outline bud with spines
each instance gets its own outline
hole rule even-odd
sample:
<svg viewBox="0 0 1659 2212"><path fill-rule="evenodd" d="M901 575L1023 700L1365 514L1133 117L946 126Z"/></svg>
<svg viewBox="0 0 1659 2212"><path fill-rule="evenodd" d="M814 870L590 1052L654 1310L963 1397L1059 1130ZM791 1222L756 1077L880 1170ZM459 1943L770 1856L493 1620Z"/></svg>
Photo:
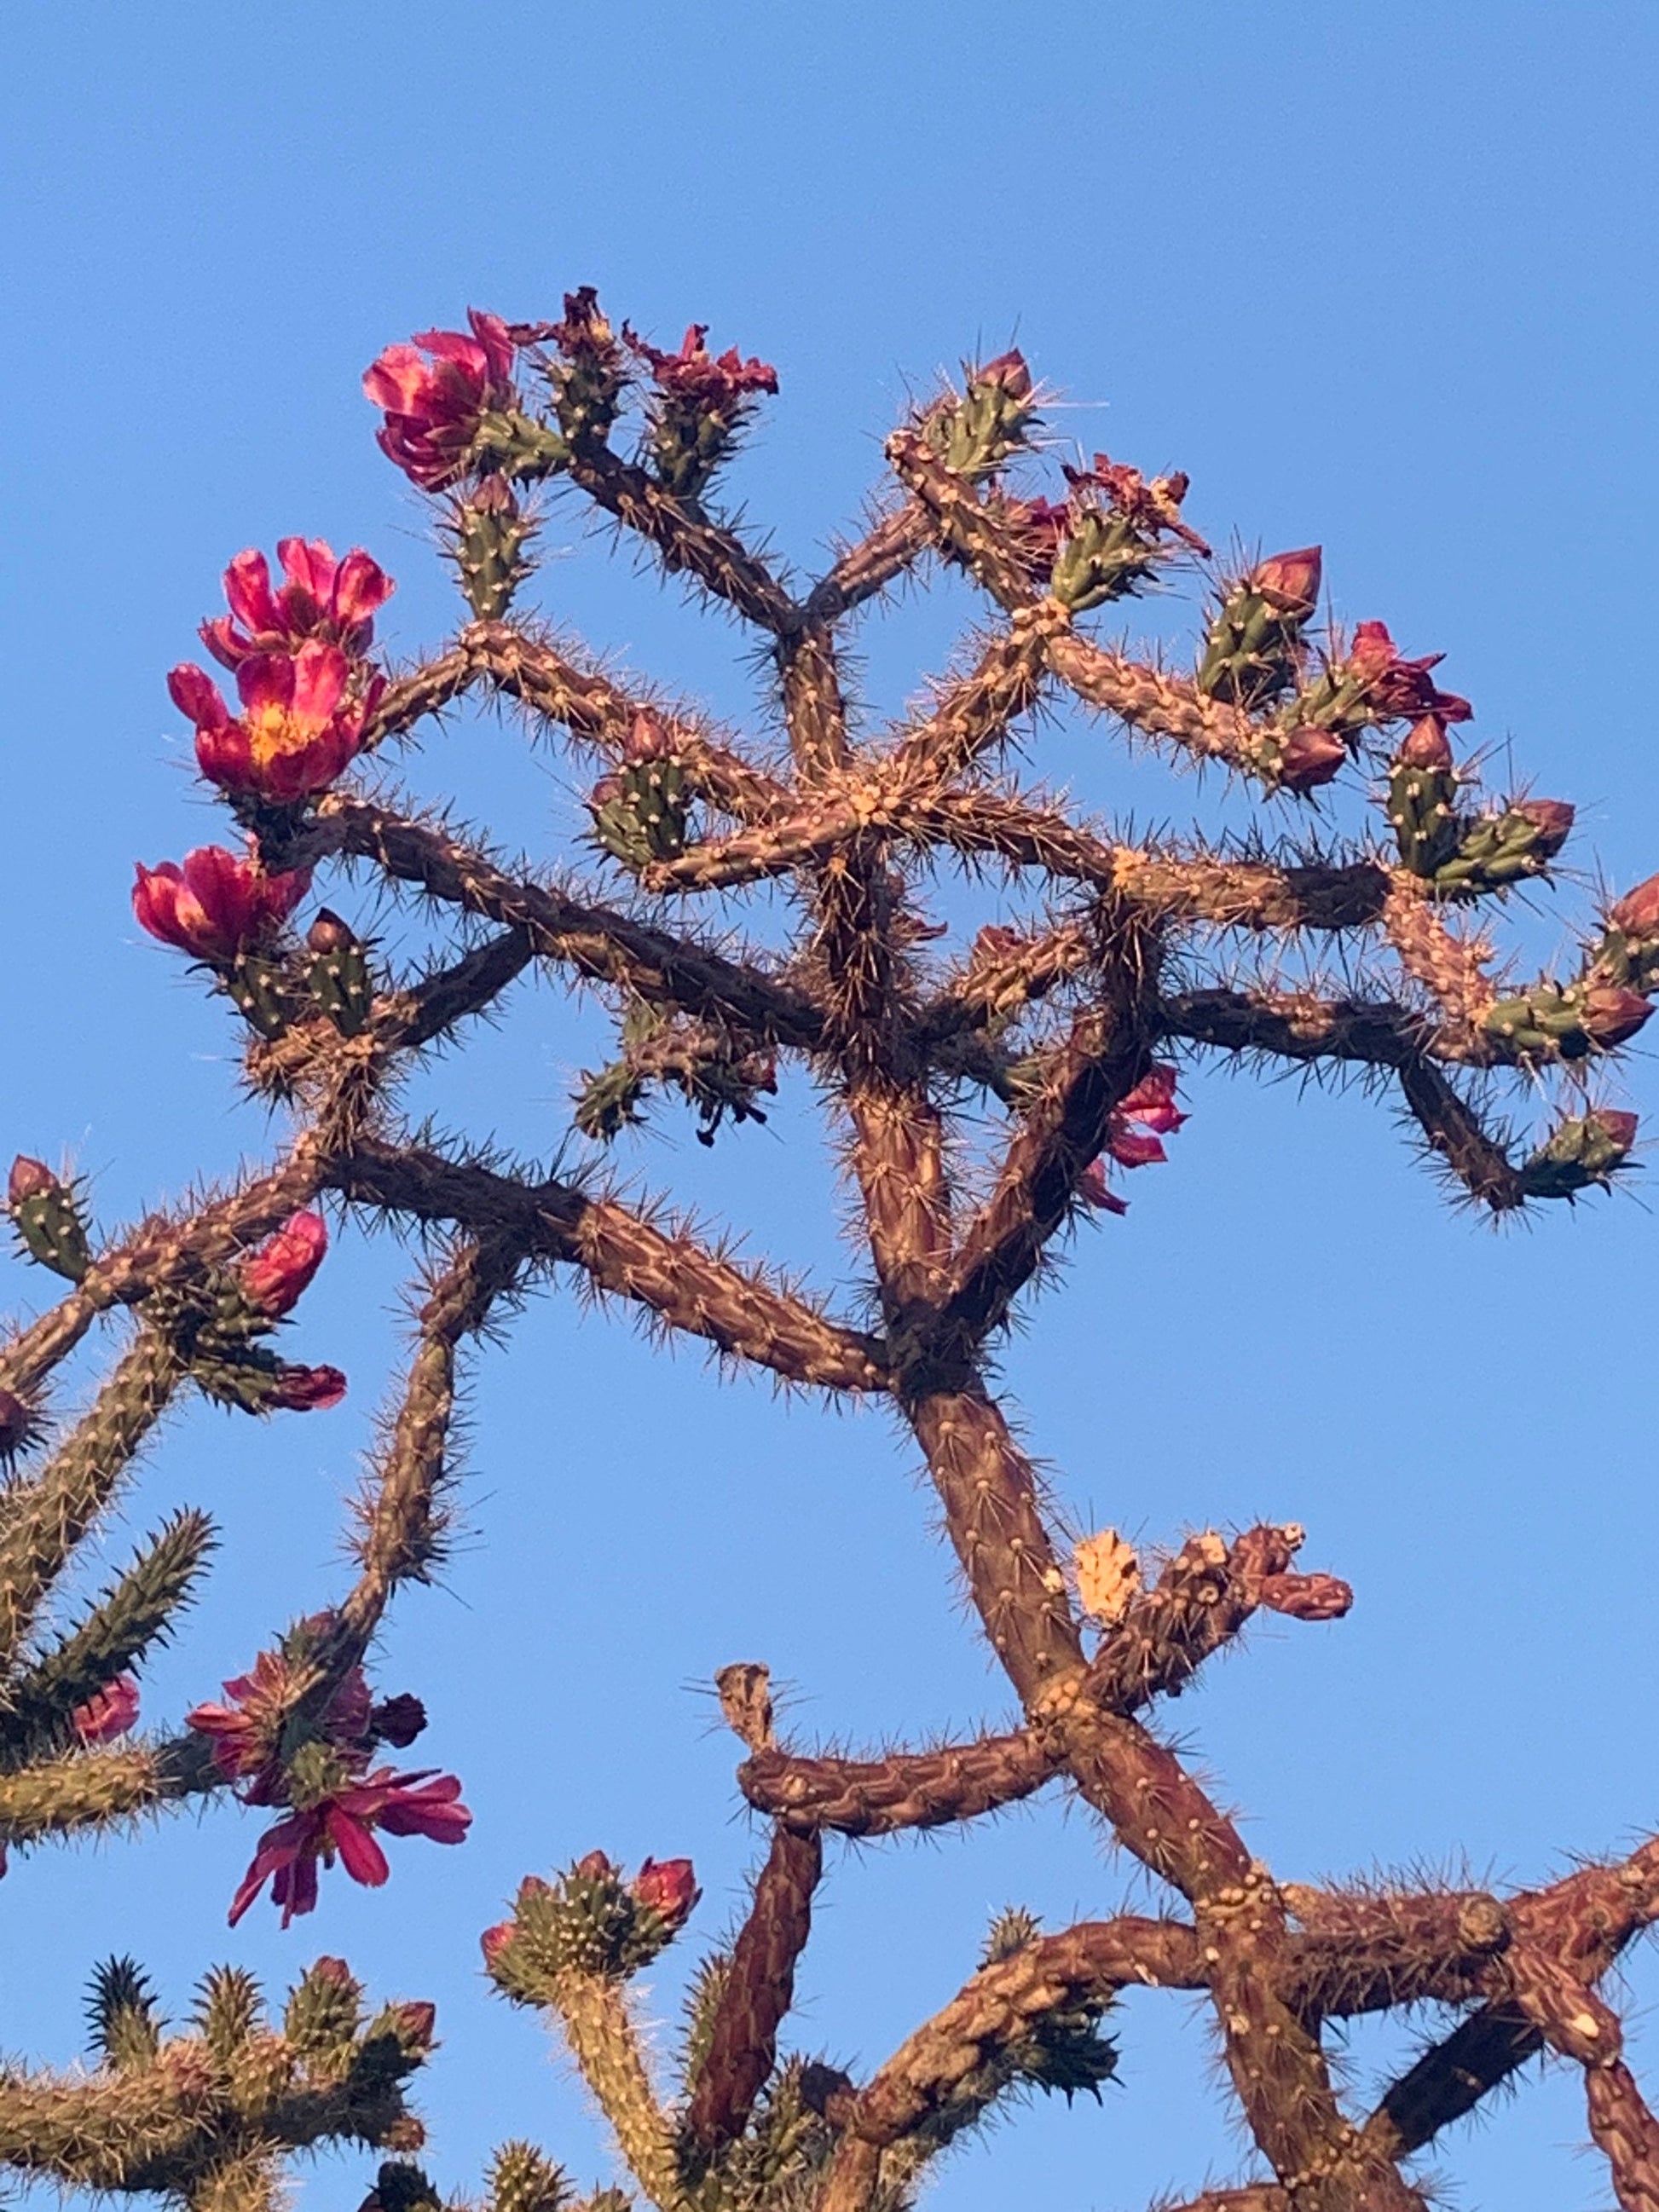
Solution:
<svg viewBox="0 0 1659 2212"><path fill-rule="evenodd" d="M1565 987L1544 981L1521 995L1496 1001L1486 1012L1482 1024L1487 1034L1525 1058L1558 1057L1569 1060L1583 1059L1595 1050L1610 1050L1632 1038L1648 1021L1654 1008L1644 992L1603 981L1594 969L1585 977Z"/></svg>
<svg viewBox="0 0 1659 2212"><path fill-rule="evenodd" d="M303 2053L321 2055L343 2049L352 2044L362 2020L362 1986L340 1959L330 1956L320 1957L294 1987L289 1997L284 2015L284 2033L291 2046Z"/></svg>
<svg viewBox="0 0 1659 2212"><path fill-rule="evenodd" d="M344 1036L356 1036L364 1029L372 1009L374 992L366 946L345 922L329 908L319 912L307 933L307 946L311 956L307 972L307 986L314 1003Z"/></svg>
<svg viewBox="0 0 1659 2212"><path fill-rule="evenodd" d="M454 501L446 532L463 593L476 618L483 623L504 619L517 589L532 570L526 550L538 526L534 518L526 514L505 477L489 475L470 495Z"/></svg>
<svg viewBox="0 0 1659 2212"><path fill-rule="evenodd" d="M625 866L639 871L654 861L677 858L685 848L690 799L680 761L669 751L655 752L627 762L616 775L603 778L588 800L597 840L605 849Z"/></svg>
<svg viewBox="0 0 1659 2212"><path fill-rule="evenodd" d="M489 2175L489 2212L558 2212L570 2202L571 2191L563 2171L527 2141L514 2140L501 2143L492 2159Z"/></svg>
<svg viewBox="0 0 1659 2212"><path fill-rule="evenodd" d="M1534 1152L1522 1169L1522 1182L1528 1197L1567 1199L1592 1186L1607 1187L1612 1176L1627 1167L1637 1134L1638 1120L1635 1115L1603 1109L1564 1121L1543 1146Z"/></svg>
<svg viewBox="0 0 1659 2212"><path fill-rule="evenodd" d="M1500 814L1484 816L1461 823L1455 848L1431 872L1435 888L1444 895L1471 896L1502 890L1542 875L1565 843L1572 826L1574 810L1564 801L1528 800L1516 803Z"/></svg>
<svg viewBox="0 0 1659 2212"><path fill-rule="evenodd" d="M926 418L925 436L949 469L973 482L994 474L1015 452L1025 446L1037 421L1031 375L1021 353L1012 349L966 374L964 397L943 403Z"/></svg>
<svg viewBox="0 0 1659 2212"><path fill-rule="evenodd" d="M64 1182L39 1160L19 1154L11 1167L8 1188L8 1208L22 1246L32 1259L74 1283L81 1282L91 1263L87 1231L72 1188Z"/></svg>
<svg viewBox="0 0 1659 2212"><path fill-rule="evenodd" d="M93 2041L100 2056L118 2073L142 2072L154 2062L161 2044L161 2029L155 2013L155 2002L143 1973L131 1957L116 1957L106 1961L95 1970L88 1992L87 2010Z"/></svg>
<svg viewBox="0 0 1659 2212"><path fill-rule="evenodd" d="M1396 836L1402 866L1420 878L1433 879L1457 852L1462 827L1455 808L1459 781L1444 725L1437 717L1425 716L1414 724L1397 751L1389 775L1386 817Z"/></svg>
<svg viewBox="0 0 1659 2212"><path fill-rule="evenodd" d="M1133 594L1157 569L1162 550L1133 514L1094 504L1074 505L1052 568L1048 586L1054 598L1073 614L1088 611L1110 600Z"/></svg>
<svg viewBox="0 0 1659 2212"><path fill-rule="evenodd" d="M1195 682L1199 691L1251 713L1267 707L1296 684L1302 669L1302 628L1316 610L1322 576L1322 549L1313 546L1269 556L1227 590L1212 620Z"/></svg>

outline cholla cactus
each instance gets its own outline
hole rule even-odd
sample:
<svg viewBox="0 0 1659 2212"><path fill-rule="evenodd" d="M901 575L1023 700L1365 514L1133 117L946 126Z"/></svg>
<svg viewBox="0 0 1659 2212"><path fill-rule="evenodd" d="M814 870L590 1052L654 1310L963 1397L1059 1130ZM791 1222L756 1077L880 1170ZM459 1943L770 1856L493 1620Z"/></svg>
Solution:
<svg viewBox="0 0 1659 2212"><path fill-rule="evenodd" d="M291 1119L291 1134L264 1170L121 1233L95 1226L88 1192L34 1158L13 1169L8 1206L22 1255L68 1286L0 1349L0 1839L13 1847L230 1791L269 1822L230 1917L252 1910L268 1884L285 1925L335 1866L375 1886L392 1870L383 1838L459 1844L467 1832L459 1782L378 1763L421 1732L417 1698L377 1696L367 1666L387 1606L441 1560L459 1366L467 1341L556 1268L793 1386L882 1401L921 1453L1018 1722L953 1746L858 1759L778 1741L765 1668L749 1662L716 1685L744 1755L736 1785L768 1832L746 1917L696 1975L677 2073L648 2051L629 1984L675 1941L697 1901L691 1863L649 1861L631 1875L594 1851L551 1879L532 1875L483 1939L502 1994L546 2013L610 2122L630 2181L585 2198L536 2145L503 2143L483 2185L491 2212L901 2212L963 2130L1023 2092L1095 2093L1115 2070L1112 2010L1127 1985L1201 1993L1240 2113L1273 2178L1210 2194L1188 2212L1403 2212L1425 2201L1402 2166L1542 2048L1583 2069L1591 2131L1626 2212L1659 2205L1659 2136L1598 1985L1659 1908L1659 1838L1536 1891L1505 1894L1281 1880L1247 1850L1237 1826L1157 1731L1157 1709L1264 1608L1308 1625L1339 1619L1346 1585L1301 1569L1299 1528L1187 1534L1160 1565L1104 1529L1064 1555L990 1380L992 1356L1064 1233L1088 1212L1122 1212L1121 1176L1167 1159L1182 1071L1203 1055L1364 1071L1394 1085L1426 1145L1470 1200L1499 1214L1579 1197L1632 1172L1637 1120L1609 1089L1659 990L1659 876L1621 896L1587 927L1572 972L1522 980L1502 971L1486 926L1524 884L1548 883L1573 826L1564 803L1483 792L1452 738L1471 707L1380 623L1320 623L1321 549L1302 547L1226 574L1186 516L1187 483L1098 456L1040 489L1041 398L1010 352L921 406L890 439L878 519L811 586L799 586L708 502L774 374L693 325L676 353L614 329L587 289L556 323L477 314L389 349L367 378L386 455L433 501L471 615L441 653L397 675L376 665L374 619L392 589L368 554L292 538L228 570L207 649L234 680L170 678L242 846L138 869L134 909L240 1020L251 1087ZM334 1368L283 1358L273 1344L325 1257L321 1209L416 1223L447 1240L419 1297L415 1347L358 1515L356 1579L323 1613L275 1628L244 1673L169 1733L138 1734L146 1653L174 1631L213 1544L201 1515L185 1512L66 1632L46 1626L84 1540L179 1391L258 1417L325 1408L346 1389ZM170 2037L130 1961L98 1971L86 2075L0 2071L0 2159L27 2174L228 2212L274 2200L284 2158L330 2137L392 2152L365 2204L393 2212L437 2205L403 2099L433 2037L429 2008L386 2008L367 2024L354 1978L319 1960L290 1995L279 2031L236 1969L210 1974L192 2028ZM681 1099L707 1141L741 1142L758 1098L804 1073L842 1123L874 1297L865 1327L593 1174L584 1180L442 1147L398 1117L404 1082L422 1055L496 1006L532 965L597 991L618 1024L617 1058L586 1077L574 1119L597 1142ZM978 1818L1066 1784L1152 1878L1158 1917L1117 1916L1047 1933L1018 1908L999 1920L958 1996L863 2080L789 2045L797 1962L810 1936L826 1844ZM755 633L776 668L784 743L732 744L556 645L518 612L538 502L562 488L587 501ZM591 769L591 844L579 871L536 872L413 808L375 764L389 741L469 692L507 696ZM1051 698L1066 694L1174 762L1212 763L1277 811L1260 840L1128 842L1038 793L1012 763L1011 744ZM985 596L988 626L970 661L896 726L865 733L848 711L840 659L860 606L936 563L963 571ZM455 949L428 972L392 974L352 922L301 908L340 862L453 915ZM1333 2080L1326 2022L1431 2001L1462 2014L1366 2115ZM1048 918L1028 931L988 921L953 948L929 921L929 868L941 855L1036 884ZM1196 573L1208 601L1188 674L1107 641L1085 617ZM738 951L696 925L693 901L780 883L793 917L787 942ZM58 1419L52 1374L101 1316L128 1331L113 1372L78 1418ZM1373 799L1345 843L1295 836L1316 793ZM1504 1080L1553 1103L1531 1139L1502 1131L1484 1102ZM1004 1116L988 1170L958 1132L969 1114Z"/></svg>

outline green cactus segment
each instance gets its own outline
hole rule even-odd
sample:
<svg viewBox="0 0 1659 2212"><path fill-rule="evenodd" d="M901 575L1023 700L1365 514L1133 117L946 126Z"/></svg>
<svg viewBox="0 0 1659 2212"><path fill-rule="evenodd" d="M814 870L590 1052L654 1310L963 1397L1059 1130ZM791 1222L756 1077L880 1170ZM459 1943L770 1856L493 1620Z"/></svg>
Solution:
<svg viewBox="0 0 1659 2212"><path fill-rule="evenodd" d="M1615 988L1626 988L1645 994L1659 991L1659 937L1649 938L1632 934L1615 926L1608 926L1596 951L1592 971L1596 980Z"/></svg>
<svg viewBox="0 0 1659 2212"><path fill-rule="evenodd" d="M684 503L694 505L733 449L738 422L735 418L678 398L664 397L651 428L648 449L656 478L665 490Z"/></svg>
<svg viewBox="0 0 1659 2212"><path fill-rule="evenodd" d="M1439 891L1450 896L1472 896L1505 890L1520 882L1534 879L1545 872L1556 846L1524 812L1514 810L1452 824L1457 837L1450 853L1424 867L1406 854L1404 839L1401 847L1405 864L1429 878Z"/></svg>
<svg viewBox="0 0 1659 2212"><path fill-rule="evenodd" d="M163 1413L182 1377L185 1366L174 1345L156 1332L144 1328L138 1335L89 1410L37 1474L0 1492L0 1664L13 1664L49 1591L94 1519L107 1505L138 1449Z"/></svg>
<svg viewBox="0 0 1659 2212"><path fill-rule="evenodd" d="M260 1036L273 1039L283 1035L296 1012L285 969L281 963L257 954L243 953L222 975L223 989L250 1025Z"/></svg>
<svg viewBox="0 0 1659 2212"><path fill-rule="evenodd" d="M337 1960L325 1959L309 1969L290 1992L284 2014L283 2032L289 2042L297 2051L319 2056L349 2046L356 2035L362 2019L362 1988Z"/></svg>
<svg viewBox="0 0 1659 2212"><path fill-rule="evenodd" d="M1389 775L1386 817L1395 835L1402 866L1414 874L1437 883L1458 854L1463 830L1455 808L1459 781L1454 771L1396 764Z"/></svg>
<svg viewBox="0 0 1659 2212"><path fill-rule="evenodd" d="M464 597L477 620L493 623L506 618L516 590L532 571L526 550L537 529L534 519L524 514L502 478L489 478L471 499L456 501L446 534Z"/></svg>
<svg viewBox="0 0 1659 2212"><path fill-rule="evenodd" d="M1565 1121L1523 1165L1521 1176L1528 1197L1566 1200L1591 1187L1607 1188L1612 1176L1629 1164L1631 1145L1619 1129L1595 1113Z"/></svg>
<svg viewBox="0 0 1659 2212"><path fill-rule="evenodd" d="M365 2203L364 2212L441 2212L442 2201L437 2190L422 2168L412 2160L398 2160L380 2164L374 2187Z"/></svg>
<svg viewBox="0 0 1659 2212"><path fill-rule="evenodd" d="M342 1034L349 1036L359 1035L367 1024L373 1005L374 991L367 946L354 939L350 943L313 955L306 971L307 985L314 1005Z"/></svg>
<svg viewBox="0 0 1659 2212"><path fill-rule="evenodd" d="M21 1247L28 1257L72 1282L80 1283L88 1269L91 1258L87 1231L74 1189L60 1182L11 1201L9 1210Z"/></svg>
<svg viewBox="0 0 1659 2212"><path fill-rule="evenodd" d="M1285 611L1243 580L1225 595L1210 623L1194 686L1202 694L1253 714L1270 706L1296 686L1302 671L1304 617Z"/></svg>
<svg viewBox="0 0 1659 2212"><path fill-rule="evenodd" d="M570 450L561 434L516 409L489 411L481 416L468 457L468 469L482 476L497 474L513 482L526 483L542 480L563 470L569 464Z"/></svg>
<svg viewBox="0 0 1659 2212"><path fill-rule="evenodd" d="M1088 505L1074 514L1051 571L1050 589L1054 599L1073 613L1082 613L1113 599L1133 594L1155 571L1161 556L1159 547L1137 525L1133 515Z"/></svg>
<svg viewBox="0 0 1659 2212"><path fill-rule="evenodd" d="M166 1639L216 1540L212 1522L200 1511L185 1510L164 1525L81 1624L22 1674L11 1687L0 1718L0 1761L11 1764L63 1741L71 1712L121 1674L155 1644Z"/></svg>
<svg viewBox="0 0 1659 2212"><path fill-rule="evenodd" d="M675 859L684 850L690 800L681 762L670 755L631 763L607 780L606 796L590 807L598 842L623 865L638 871L654 861Z"/></svg>
<svg viewBox="0 0 1659 2212"><path fill-rule="evenodd" d="M259 1986L252 1976L240 1967L223 1966L210 1970L199 1984L191 2021L210 2053L222 2063L231 2062L266 2025L266 2014Z"/></svg>
<svg viewBox="0 0 1659 2212"><path fill-rule="evenodd" d="M948 469L972 482L980 482L994 473L1015 453L1026 446L1039 421L1027 380L969 376L963 398L945 404L927 416L923 433Z"/></svg>
<svg viewBox="0 0 1659 2212"><path fill-rule="evenodd" d="M1515 1056L1525 1059L1558 1058L1567 1061L1583 1060L1597 1048L1590 1024L1595 1018L1587 984L1582 981L1565 987L1541 981L1524 994L1495 1001L1483 1018L1484 1031Z"/></svg>

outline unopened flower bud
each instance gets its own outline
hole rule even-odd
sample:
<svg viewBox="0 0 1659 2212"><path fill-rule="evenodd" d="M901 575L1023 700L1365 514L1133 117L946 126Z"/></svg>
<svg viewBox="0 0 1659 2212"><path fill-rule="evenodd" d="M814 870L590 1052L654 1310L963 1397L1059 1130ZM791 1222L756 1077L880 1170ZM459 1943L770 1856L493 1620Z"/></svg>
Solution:
<svg viewBox="0 0 1659 2212"><path fill-rule="evenodd" d="M631 1886L635 1901L677 1929L688 1918L701 1893L696 1881L693 1862L684 1857L659 1863L647 1857Z"/></svg>
<svg viewBox="0 0 1659 2212"><path fill-rule="evenodd" d="M290 1311L315 1275L327 1249L327 1227L320 1214L307 1210L296 1213L264 1243L242 1261L238 1273L242 1293L249 1306L275 1319Z"/></svg>
<svg viewBox="0 0 1659 2212"><path fill-rule="evenodd" d="M981 366L974 374L970 380L973 384L998 386L1015 401L1023 402L1030 398L1034 388L1029 366L1018 349L1012 349Z"/></svg>
<svg viewBox="0 0 1659 2212"><path fill-rule="evenodd" d="M1330 781L1347 758L1342 741L1328 730L1304 725L1288 732L1282 743L1278 780L1285 789L1302 793Z"/></svg>
<svg viewBox="0 0 1659 2212"><path fill-rule="evenodd" d="M346 1394L347 1379L342 1371L331 1365L308 1366L283 1363L277 1382L266 1401L272 1409L298 1411L326 1410L339 1403Z"/></svg>
<svg viewBox="0 0 1659 2212"><path fill-rule="evenodd" d="M1659 939L1659 874L1654 874L1626 895L1610 909L1608 922L1632 939L1643 940Z"/></svg>
<svg viewBox="0 0 1659 2212"><path fill-rule="evenodd" d="M1249 580L1250 586L1278 612L1294 620L1304 620L1316 610L1321 585L1322 564L1322 549L1316 545L1271 556L1258 566Z"/></svg>
<svg viewBox="0 0 1659 2212"><path fill-rule="evenodd" d="M319 911L307 932L306 942L309 950L314 954L325 956L343 952L356 945L359 941L349 925L333 911L325 908Z"/></svg>
<svg viewBox="0 0 1659 2212"><path fill-rule="evenodd" d="M521 1906L529 1900L550 1893L551 1887L543 1877L532 1874L523 1877L516 1894L515 1906ZM605 1861L602 1871L610 1872L609 1863ZM590 1858L603 1858L603 1854L590 1854Z"/></svg>
<svg viewBox="0 0 1659 2212"><path fill-rule="evenodd" d="M405 1748L416 1740L427 1726L427 1713L422 1700L410 1693L400 1693L373 1706L370 1716L370 1728L380 1740L397 1749Z"/></svg>
<svg viewBox="0 0 1659 2212"><path fill-rule="evenodd" d="M1604 1133L1609 1144L1618 1149L1622 1155L1627 1153L1634 1147L1639 1126L1639 1117L1634 1113L1607 1109L1597 1109L1587 1118L1597 1123Z"/></svg>
<svg viewBox="0 0 1659 2212"><path fill-rule="evenodd" d="M325 1954L318 1959L309 1970L309 1978L356 1989L358 1985L346 1962L337 1956Z"/></svg>
<svg viewBox="0 0 1659 2212"><path fill-rule="evenodd" d="M398 2039L408 2048L423 2050L430 2045L435 2031L436 2007L432 2002L424 2001L407 2001L394 2006L392 2014Z"/></svg>
<svg viewBox="0 0 1659 2212"><path fill-rule="evenodd" d="M1653 1012L1651 1002L1640 993L1623 987L1601 986L1586 992L1583 1029L1595 1042L1608 1048L1626 1042L1638 1032Z"/></svg>
<svg viewBox="0 0 1659 2212"><path fill-rule="evenodd" d="M507 1920L488 1928L481 1936L480 1945L487 1970L493 1970L516 1932L513 1920Z"/></svg>
<svg viewBox="0 0 1659 2212"><path fill-rule="evenodd" d="M1443 722L1437 716L1426 715L1419 720L1409 731L1396 756L1398 766L1429 772L1449 772L1454 767L1454 758Z"/></svg>
<svg viewBox="0 0 1659 2212"><path fill-rule="evenodd" d="M592 1881L601 1881L614 1875L617 1870L603 1850L595 1850L586 1854L575 1863L572 1872L576 1876ZM538 1881L538 1877L526 1877L526 1882Z"/></svg>
<svg viewBox="0 0 1659 2212"><path fill-rule="evenodd" d="M1576 810L1570 803L1547 799L1526 800L1518 803L1510 811L1530 822L1537 833L1535 851L1544 857L1552 857L1561 849L1572 829Z"/></svg>
<svg viewBox="0 0 1659 2212"><path fill-rule="evenodd" d="M19 1154L15 1159L10 1170L8 1187L8 1203L14 1209L30 1199L43 1196L62 1188L59 1179L40 1161L31 1157Z"/></svg>

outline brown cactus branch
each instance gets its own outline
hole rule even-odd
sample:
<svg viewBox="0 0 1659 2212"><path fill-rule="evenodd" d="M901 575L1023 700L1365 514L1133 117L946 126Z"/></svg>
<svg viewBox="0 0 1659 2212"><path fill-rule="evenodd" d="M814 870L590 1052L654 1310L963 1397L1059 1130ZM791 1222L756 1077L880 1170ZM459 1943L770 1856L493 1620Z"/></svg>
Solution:
<svg viewBox="0 0 1659 2212"><path fill-rule="evenodd" d="M1054 635L1048 646L1048 659L1054 672L1079 699L1144 735L1170 741L1199 761L1213 760L1246 775L1258 773L1262 734L1249 715L1232 705L1200 693L1191 683L1074 634Z"/></svg>
<svg viewBox="0 0 1659 2212"><path fill-rule="evenodd" d="M752 963L737 963L717 951L509 872L481 850L433 823L415 821L372 802L333 793L319 806L320 833L315 842L373 861L393 879L417 885L429 896L527 932L538 956L569 965L585 977L618 985L650 1001L726 1017L781 1042L811 1047L823 1036L822 1017L798 992L764 975Z"/></svg>
<svg viewBox="0 0 1659 2212"><path fill-rule="evenodd" d="M756 1884L749 1911L732 1951L686 2118L687 2133L705 2155L715 2153L741 2133L775 2062L778 2028L793 2004L795 1967L810 1936L813 1894L822 1874L822 1844L817 1834L802 1835L778 1826Z"/></svg>
<svg viewBox="0 0 1659 2212"><path fill-rule="evenodd" d="M1040 1093L1023 1115L988 1200L963 1235L940 1322L945 1330L963 1330L975 1343L1003 1321L1015 1297L1036 1269L1046 1243L1071 1213L1079 1178L1106 1143L1112 1114L1147 1073L1152 1053L1140 1012L1141 995L1152 988L1150 950L1139 951L1127 933L1113 969L1118 1003L1091 1006L1076 1018L1068 1036L1044 1066Z"/></svg>
<svg viewBox="0 0 1659 2212"><path fill-rule="evenodd" d="M1472 1196L1496 1212L1515 1210L1526 1203L1525 1182L1503 1146L1486 1130L1474 1111L1431 1061L1419 1059L1405 1062L1397 1071L1401 1093L1425 1139Z"/></svg>
<svg viewBox="0 0 1659 2212"><path fill-rule="evenodd" d="M1477 1058L1485 1045L1484 1018L1498 996L1486 969L1494 956L1492 943L1482 931L1468 936L1451 930L1424 885L1402 873L1395 878L1382 913L1383 929L1407 972L1431 994L1439 1008L1441 1040L1447 1057Z"/></svg>
<svg viewBox="0 0 1659 2212"><path fill-rule="evenodd" d="M624 462L605 447L593 445L572 454L568 471L571 481L604 510L650 545L667 574L684 574L751 623L776 635L787 635L800 626L800 615L793 599L762 559L732 531L709 520L700 510L672 496L638 466Z"/></svg>
<svg viewBox="0 0 1659 2212"><path fill-rule="evenodd" d="M1055 1747L1036 1731L1024 1729L921 1752L896 1752L878 1759L859 1760L831 1755L801 1755L770 1747L757 1751L738 1769L738 1784L750 1806L800 1834L824 1829L854 1836L884 1834L970 1820L1026 1798L1056 1776L1060 1764Z"/></svg>
<svg viewBox="0 0 1659 2212"><path fill-rule="evenodd" d="M592 1198L556 1178L533 1183L422 1148L366 1140L329 1162L326 1183L357 1204L422 1220L453 1223L477 1237L520 1249L527 1259L567 1262L582 1269L596 1291L635 1301L671 1328L706 1339L726 1352L765 1366L785 1379L831 1390L877 1391L889 1388L887 1370L874 1340L829 1321L796 1295L708 1250L681 1230L666 1232L611 1198Z"/></svg>
<svg viewBox="0 0 1659 2212"><path fill-rule="evenodd" d="M809 592L802 605L803 618L809 628L834 623L867 599L880 593L908 570L934 544L934 527L927 509L917 501L912 501L878 520L862 538L847 548Z"/></svg>
<svg viewBox="0 0 1659 2212"><path fill-rule="evenodd" d="M599 749L613 758L619 756L642 716L658 729L693 787L718 808L746 823L762 823L787 811L795 801L787 787L757 768L740 752L712 738L698 721L623 691L601 672L581 668L547 642L503 623L478 623L462 632L459 648L471 668L544 719L565 727L577 741Z"/></svg>
<svg viewBox="0 0 1659 2212"><path fill-rule="evenodd" d="M1012 725L1035 708L1042 695L1045 646L1054 634L1069 625L1070 616L1052 599L1016 610L1006 629L990 639L968 676L942 690L931 714L907 731L893 758L907 782L920 787L951 782L1012 736Z"/></svg>

